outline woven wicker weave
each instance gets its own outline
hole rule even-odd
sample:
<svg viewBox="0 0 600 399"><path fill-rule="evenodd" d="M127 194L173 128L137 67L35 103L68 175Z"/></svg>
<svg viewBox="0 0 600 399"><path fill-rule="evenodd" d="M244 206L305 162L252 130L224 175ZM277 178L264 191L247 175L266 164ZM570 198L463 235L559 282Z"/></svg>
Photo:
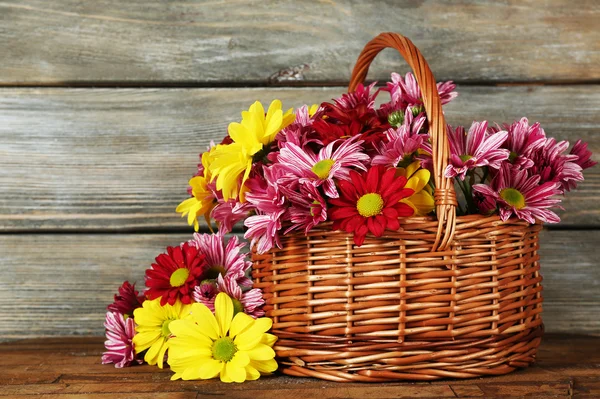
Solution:
<svg viewBox="0 0 600 399"><path fill-rule="evenodd" d="M539 273L538 234L542 227L513 219L503 222L496 216L455 216L456 199L451 181L443 177L449 151L441 105L431 71L420 53L409 40L397 34L383 33L369 43L360 55L352 75L350 92L365 78L370 63L383 48L390 47L397 49L411 66L422 90L433 143L436 210L437 217L412 217L401 220L401 229L379 238L368 236L361 247L354 246L352 234L332 230L329 224L320 225L308 234L292 233L281 238L282 249L274 249L263 255L253 253L255 286L264 290L266 316L273 318L273 331L279 338L274 349L285 374L343 381L431 380L441 378L466 378L507 373L518 367L526 367L534 361L542 333L542 279Z"/></svg>

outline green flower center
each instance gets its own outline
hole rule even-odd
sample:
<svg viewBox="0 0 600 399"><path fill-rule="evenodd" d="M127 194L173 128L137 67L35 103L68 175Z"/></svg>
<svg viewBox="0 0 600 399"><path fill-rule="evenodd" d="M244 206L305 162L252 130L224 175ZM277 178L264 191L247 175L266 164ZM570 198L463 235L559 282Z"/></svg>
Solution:
<svg viewBox="0 0 600 399"><path fill-rule="evenodd" d="M401 111L395 111L388 115L388 122L391 126L396 127L397 127L403 124L404 120L404 113Z"/></svg>
<svg viewBox="0 0 600 399"><path fill-rule="evenodd" d="M379 214L383 208L384 202L380 194L376 193L368 193L359 198L356 206L358 211L361 216L366 217L371 217Z"/></svg>
<svg viewBox="0 0 600 399"><path fill-rule="evenodd" d="M166 338L170 337L171 333L169 328L169 324L174 320L165 320L162 325L161 332L163 337Z"/></svg>
<svg viewBox="0 0 600 399"><path fill-rule="evenodd" d="M175 271L172 274L170 278L170 285L173 287L179 287L185 284L185 283L189 276L189 269L185 268L180 268Z"/></svg>
<svg viewBox="0 0 600 399"><path fill-rule="evenodd" d="M234 310L233 315L234 316L239 313L243 313L244 309L244 307L242 303L237 299L236 298L232 298L233 306Z"/></svg>
<svg viewBox="0 0 600 399"><path fill-rule="evenodd" d="M517 152L511 151L509 155L509 162L513 163L518 156Z"/></svg>
<svg viewBox="0 0 600 399"><path fill-rule="evenodd" d="M215 280L217 279L219 275L225 276L226 272L226 269L222 266L216 265L207 269L205 273L204 278L206 280Z"/></svg>
<svg viewBox="0 0 600 399"><path fill-rule="evenodd" d="M464 154L466 155L460 155L459 158L464 162L469 161L467 160L474 158L470 155Z"/></svg>
<svg viewBox="0 0 600 399"><path fill-rule="evenodd" d="M226 362L230 361L238 350L233 341L230 337L223 337L214 341L212 347L212 354L214 359L222 362Z"/></svg>
<svg viewBox="0 0 600 399"><path fill-rule="evenodd" d="M329 174L334 162L332 159L325 159L316 163L311 169L320 179L325 179L329 177Z"/></svg>
<svg viewBox="0 0 600 399"><path fill-rule="evenodd" d="M526 203L525 204L525 199L521 192L513 188L505 188L500 191L500 196L511 206L517 209L521 209L525 207Z"/></svg>

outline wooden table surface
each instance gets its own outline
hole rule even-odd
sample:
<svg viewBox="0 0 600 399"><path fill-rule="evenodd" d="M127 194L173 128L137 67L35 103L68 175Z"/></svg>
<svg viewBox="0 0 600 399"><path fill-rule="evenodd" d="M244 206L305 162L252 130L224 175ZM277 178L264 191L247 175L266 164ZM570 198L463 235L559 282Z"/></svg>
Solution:
<svg viewBox="0 0 600 399"><path fill-rule="evenodd" d="M101 337L83 337L32 339L0 344L0 397L21 398L37 397L55 399L61 397L73 399L90 398L248 398L256 399L326 398L349 398L358 397L366 399L405 398L600 398L600 337L547 334L540 348L538 363L532 367L503 376L461 380L443 380L431 382L370 384L358 383L341 384L312 379L296 378L279 375L241 384L224 384L217 380L203 381L170 381L171 372L146 365L120 369L99 363L103 347Z"/></svg>

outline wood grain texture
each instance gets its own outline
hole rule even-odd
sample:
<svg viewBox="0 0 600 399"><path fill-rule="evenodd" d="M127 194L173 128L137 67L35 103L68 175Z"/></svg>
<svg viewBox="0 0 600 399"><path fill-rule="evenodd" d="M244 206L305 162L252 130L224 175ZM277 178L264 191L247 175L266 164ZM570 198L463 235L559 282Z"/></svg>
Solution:
<svg viewBox="0 0 600 399"><path fill-rule="evenodd" d="M190 239L191 235L138 234L134 235L90 234L79 234L0 235L0 340L51 335L102 335L105 309L118 287L124 280L137 281L139 287L143 286L144 271L167 245L176 245L185 240ZM600 230L588 231L544 231L541 236L541 269L544 279L544 321L547 332L559 332L600 333L600 320L592 315L600 313L600 298L597 294L600 281L600 268L598 263L596 246L600 238Z"/></svg>
<svg viewBox="0 0 600 399"><path fill-rule="evenodd" d="M110 365L100 365L100 358L103 350L102 337L59 338L39 340L23 340L0 345L0 364L2 368L0 397L23 398L41 397L50 398L100 398L113 397L144 398L149 396L161 398L226 398L238 399L247 398L276 399L311 398L336 399L356 397L387 398L527 398L558 397L597 398L600 394L600 377L597 370L600 365L600 338L572 335L547 334L543 339L538 355L538 361L534 366L506 375L464 380L446 380L431 382L370 384L350 383L342 384L306 378L295 378L276 375L241 384L225 384L216 380L194 381L169 381L172 371L146 365L117 369Z"/></svg>
<svg viewBox="0 0 600 399"><path fill-rule="evenodd" d="M239 118L240 112L257 99L266 102L279 97L287 107L327 100L343 92L343 87L301 89L0 89L0 232L61 230L66 231L136 231L186 229L186 224L173 210L186 196L187 179L195 172L199 152L204 151L211 140L220 140L225 134L228 123ZM549 135L572 141L579 137L589 142L596 160L600 160L600 86L475 87L459 87L459 98L445 107L448 122L452 124L470 124L472 120L511 121L525 115L533 121L540 121ZM563 225L600 226L600 208L596 205L600 194L600 168L594 168L586 172L587 181L566 197Z"/></svg>
<svg viewBox="0 0 600 399"><path fill-rule="evenodd" d="M395 1L357 2L353 0L309 2L287 0L275 2L247 1L189 1L185 2L100 0L89 2L74 0L7 0L0 3L0 85L122 84L151 84L161 82L178 84L252 83L345 82L363 45L381 31L397 31L414 40L429 62L438 79L454 79L460 81L597 81L600 77L600 45L597 22L600 17L600 5L594 0L578 1L576 6L569 0L526 1L514 0L499 2L492 0L462 1ZM390 51L375 63L372 76L380 79L399 65L398 57Z"/></svg>

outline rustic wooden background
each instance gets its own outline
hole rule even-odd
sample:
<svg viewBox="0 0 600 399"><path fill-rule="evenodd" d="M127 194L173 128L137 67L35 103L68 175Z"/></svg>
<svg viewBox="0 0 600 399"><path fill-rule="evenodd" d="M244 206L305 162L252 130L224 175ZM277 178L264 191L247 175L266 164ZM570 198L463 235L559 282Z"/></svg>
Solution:
<svg viewBox="0 0 600 399"><path fill-rule="evenodd" d="M189 238L191 231L173 210L186 195L186 182L195 169L198 154L212 140L224 136L227 123L239 119L239 113L256 99L267 102L276 97L289 107L327 100L342 93L361 46L381 31L398 31L418 44L439 80L456 80L460 96L445 109L450 124L469 124L474 118L508 122L523 116L542 123L548 134L564 140L585 139L600 161L600 3L595 0L495 1L270 1L24 0L0 2L0 340L51 335L101 335L104 308L123 279L143 283L143 272L163 248ZM542 241L546 331L600 334L600 271L597 248L600 237L600 167L587 172L587 181L567 197L563 222L544 231ZM391 71L407 71L397 54L387 51L376 60L369 79L384 81Z"/></svg>

